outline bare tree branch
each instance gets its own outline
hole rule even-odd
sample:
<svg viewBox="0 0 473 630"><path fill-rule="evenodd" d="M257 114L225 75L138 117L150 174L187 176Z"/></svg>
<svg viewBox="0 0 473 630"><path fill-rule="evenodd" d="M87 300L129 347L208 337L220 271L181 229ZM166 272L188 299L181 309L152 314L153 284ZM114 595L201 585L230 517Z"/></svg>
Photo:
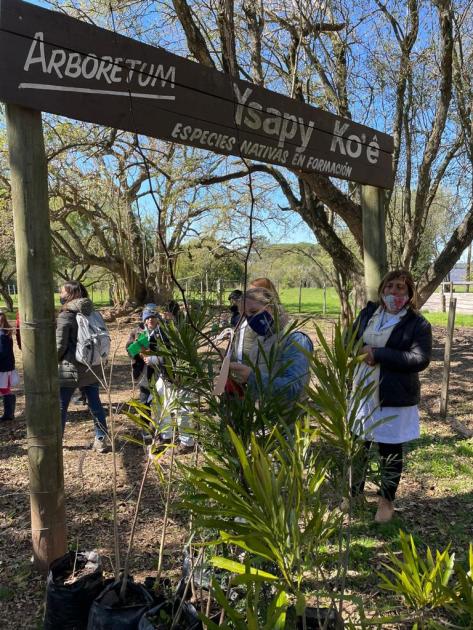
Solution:
<svg viewBox="0 0 473 630"><path fill-rule="evenodd" d="M173 0L173 6L185 32L189 49L198 62L208 67L214 68L215 66L203 36L196 24L186 0Z"/></svg>

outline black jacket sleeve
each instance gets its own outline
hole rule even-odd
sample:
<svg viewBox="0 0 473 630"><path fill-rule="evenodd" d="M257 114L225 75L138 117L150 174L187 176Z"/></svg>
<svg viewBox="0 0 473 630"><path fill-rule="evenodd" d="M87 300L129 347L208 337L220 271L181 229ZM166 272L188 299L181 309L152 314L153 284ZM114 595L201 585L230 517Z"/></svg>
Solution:
<svg viewBox="0 0 473 630"><path fill-rule="evenodd" d="M356 331L356 339L360 340L366 327L368 322L378 307L378 304L370 301L368 301L367 305L362 309L358 315L353 323L352 328L353 331Z"/></svg>
<svg viewBox="0 0 473 630"><path fill-rule="evenodd" d="M14 357L12 336L5 331L0 334L0 371L8 372L14 369L15 365L15 361Z"/></svg>
<svg viewBox="0 0 473 630"><path fill-rule="evenodd" d="M59 361L66 359L71 360L72 354L75 354L75 345L77 342L77 332L74 325L75 321L75 314L68 311L61 311L58 315L57 319L56 334L56 343Z"/></svg>
<svg viewBox="0 0 473 630"><path fill-rule="evenodd" d="M422 316L417 316L410 346L408 349L396 349L389 346L389 340L386 347L373 349L373 353L375 361L384 367L392 371L415 372L419 372L425 369L429 364L431 359L432 345L432 336L431 325Z"/></svg>

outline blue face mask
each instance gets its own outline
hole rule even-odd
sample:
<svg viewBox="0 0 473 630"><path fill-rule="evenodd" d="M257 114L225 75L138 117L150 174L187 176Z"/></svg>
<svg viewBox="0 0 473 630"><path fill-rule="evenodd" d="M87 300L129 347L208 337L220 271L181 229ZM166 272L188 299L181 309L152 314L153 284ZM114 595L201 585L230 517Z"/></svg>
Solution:
<svg viewBox="0 0 473 630"><path fill-rule="evenodd" d="M247 318L248 324L255 333L260 336L265 336L273 331L274 320L271 314L267 311L261 311L261 312Z"/></svg>
<svg viewBox="0 0 473 630"><path fill-rule="evenodd" d="M64 297L60 297L59 300L61 305L64 305L67 301L68 300Z"/></svg>

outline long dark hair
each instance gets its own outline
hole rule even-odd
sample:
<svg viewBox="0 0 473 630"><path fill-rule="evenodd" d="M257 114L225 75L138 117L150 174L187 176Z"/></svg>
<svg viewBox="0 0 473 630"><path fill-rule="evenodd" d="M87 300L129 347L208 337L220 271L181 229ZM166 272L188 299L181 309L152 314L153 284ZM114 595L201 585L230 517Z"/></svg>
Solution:
<svg viewBox="0 0 473 630"><path fill-rule="evenodd" d="M12 335L12 328L8 321L8 320L4 311L0 309L0 330L5 330L6 334L10 336Z"/></svg>
<svg viewBox="0 0 473 630"><path fill-rule="evenodd" d="M178 321L181 313L180 308L180 306L178 302L174 300L170 300L167 305L166 310L170 313L171 313L175 320Z"/></svg>
<svg viewBox="0 0 473 630"><path fill-rule="evenodd" d="M89 296L87 290L83 284L78 281L71 280L64 283L63 287L66 293L66 300L65 304L75 299L82 298L88 298Z"/></svg>

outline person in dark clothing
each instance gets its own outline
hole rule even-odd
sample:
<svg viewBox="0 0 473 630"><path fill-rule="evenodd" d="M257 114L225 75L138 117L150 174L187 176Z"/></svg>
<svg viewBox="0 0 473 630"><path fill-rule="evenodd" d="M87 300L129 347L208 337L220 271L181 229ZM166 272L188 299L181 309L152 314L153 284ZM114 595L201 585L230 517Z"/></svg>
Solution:
<svg viewBox="0 0 473 630"><path fill-rule="evenodd" d="M17 344L19 349L21 350L21 342L20 321L20 316L19 311L17 311L16 316L15 332Z"/></svg>
<svg viewBox="0 0 473 630"><path fill-rule="evenodd" d="M99 382L97 374L86 366L75 359L78 334L78 327L76 315L80 312L87 316L93 311L93 305L84 286L78 281L67 281L60 290L60 299L62 308L57 317L56 338L59 366L60 403L62 427L64 432L68 408L75 389L79 388L86 398L89 409L94 419L95 438L92 449L104 454L108 449L106 438L107 430L106 415L99 396Z"/></svg>
<svg viewBox="0 0 473 630"><path fill-rule="evenodd" d="M0 394L3 400L4 412L0 419L2 422L14 419L16 400L16 396L12 391L12 387L17 384L17 380L18 376L15 370L15 359L13 349L13 331L4 312L0 310Z"/></svg>
<svg viewBox="0 0 473 630"><path fill-rule="evenodd" d="M166 319L166 315L169 320L173 321L177 324L181 321L182 314L179 303L175 300L170 300L167 304L163 315Z"/></svg>
<svg viewBox="0 0 473 630"><path fill-rule="evenodd" d="M231 317L230 320L230 324L232 328L236 327L241 318L240 307L240 303L243 293L242 291L237 289L232 291L229 296Z"/></svg>
<svg viewBox="0 0 473 630"><path fill-rule="evenodd" d="M414 281L411 274L404 270L393 270L383 278L378 291L379 303L369 302L359 315L354 325L363 344L360 353L365 357L355 376L355 384L372 382L375 387L372 395L364 400L358 411L355 433L364 439L364 452L361 473L352 488L352 495L363 493L368 452L372 442L377 443L381 460L381 481L380 496L375 521L382 523L388 522L394 514L394 499L403 469L403 444L420 436L418 406L420 399L420 383L418 374L429 365L432 348L432 335L430 323L416 311L416 293Z"/></svg>
<svg viewBox="0 0 473 630"><path fill-rule="evenodd" d="M139 388L139 399L141 403L148 404L151 392L150 389L151 381L163 367L163 360L158 354L158 348L159 342L166 344L167 340L160 327L161 317L159 314L157 305L153 304L146 304L142 313L142 321L140 325L131 332L126 343L126 348L129 353L130 346L142 338L144 343L142 351L137 353L132 356L132 367L133 379L138 382Z"/></svg>
<svg viewBox="0 0 473 630"><path fill-rule="evenodd" d="M140 402L148 406L151 414L150 403L152 399L151 388L153 383L159 398L164 398L169 401L173 400L173 409L172 414L166 414L161 419L157 428L157 440L163 444L171 444L175 426L179 427L180 453L190 452L194 447L194 437L187 431L191 426L189 393L176 387L172 371L172 362L168 354L164 357L162 352L163 346L169 351L169 339L164 329L173 322L177 325L181 320L179 305L175 301L174 304L168 304L166 309L161 316L156 305L152 304L145 305L142 315L142 324L130 334L126 346L128 352L133 360L132 367L134 379L139 382ZM147 440L153 437L147 433L143 433L143 439Z"/></svg>

